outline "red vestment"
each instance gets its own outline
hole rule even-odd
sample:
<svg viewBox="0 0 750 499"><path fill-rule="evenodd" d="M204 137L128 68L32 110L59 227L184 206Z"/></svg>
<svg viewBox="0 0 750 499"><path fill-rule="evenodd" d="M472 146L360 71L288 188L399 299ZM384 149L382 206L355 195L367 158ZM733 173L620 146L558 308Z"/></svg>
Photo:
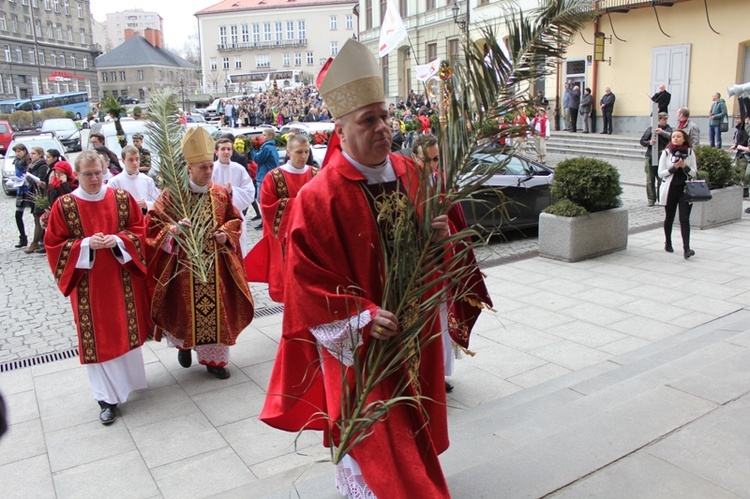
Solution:
<svg viewBox="0 0 750 499"><path fill-rule="evenodd" d="M311 429L325 430L324 445L338 444L338 435L333 423L341 417L342 384L340 363L337 356L318 346L310 328L350 318L368 309L373 314L381 304L383 292L383 258L378 227L369 204L363 175L336 149L321 172L297 196L287 239L285 273L285 309L282 335L263 410L260 419L270 425L288 431ZM422 410L406 404L398 404L372 428L372 433L354 447L350 453L360 467L367 485L380 498L429 498L448 497L449 493L437 456L448 447L445 385L441 341L432 341L420 351L418 382L421 393ZM390 155L394 170L402 186L418 186L418 174L413 165L400 155ZM398 380L394 375L377 385L367 402L392 399ZM363 359L370 341L381 341L371 338L368 324L362 331L364 344L354 353ZM439 322L433 319L425 322L423 338L439 334ZM347 384L355 383L351 368L347 374ZM411 382L405 396L415 396Z"/></svg>
<svg viewBox="0 0 750 499"><path fill-rule="evenodd" d="M163 250L165 243L172 234L174 216L166 212L168 203L164 198L170 194L165 190L148 213L147 234L149 273L154 287L151 308L152 319L157 327L156 339L161 340L161 330L166 330L174 337L183 341L182 347L187 349L202 345L234 345L237 337L253 318L254 306L241 258L240 241L242 219L232 204L230 196L222 186L211 182L206 193L191 193L195 202L208 195L201 205L206 220L212 220L212 225L204 242L203 258L214 260L204 284L190 272L190 263L181 249L176 253ZM227 235L226 246L220 246L213 235L217 230Z"/></svg>
<svg viewBox="0 0 750 499"><path fill-rule="evenodd" d="M289 223L295 199L301 187L311 180L318 172L318 168L309 168L306 172L298 174L289 172L281 168L272 169L263 181L260 196L263 221L263 238L252 249L244 259L249 281L254 282L267 282L269 286L269 295L276 302L284 302L283 285L283 257Z"/></svg>
<svg viewBox="0 0 750 499"><path fill-rule="evenodd" d="M88 201L69 194L60 197L52 207L44 240L47 258L58 286L64 295L70 297L74 313L78 336L80 361L84 364L105 362L116 358L142 345L150 331L149 312L149 297L146 283L145 238L145 225L141 210L134 199L125 190L105 188L106 192L102 201ZM96 249L92 269L75 268L80 256L82 239L100 233L119 236L132 260L122 265L116 258L113 249Z"/></svg>

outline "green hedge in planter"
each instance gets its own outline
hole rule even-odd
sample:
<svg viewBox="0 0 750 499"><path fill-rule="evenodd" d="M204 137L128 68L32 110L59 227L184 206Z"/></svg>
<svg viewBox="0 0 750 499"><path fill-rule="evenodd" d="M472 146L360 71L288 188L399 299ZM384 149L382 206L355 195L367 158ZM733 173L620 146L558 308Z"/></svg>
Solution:
<svg viewBox="0 0 750 499"><path fill-rule="evenodd" d="M559 201L543 211L547 213L563 216L579 216L589 212L603 211L621 206L620 196L622 192L619 179L619 173L615 167L604 161L592 158L579 157L565 160L557 165L555 169L553 182L550 191L552 197Z"/></svg>
<svg viewBox="0 0 750 499"><path fill-rule="evenodd" d="M733 168L732 159L728 153L722 149L714 148L707 146L699 146L694 149L700 178L706 180L710 189L717 189L731 186L740 183L741 177L737 171ZM745 175L743 171L741 175Z"/></svg>

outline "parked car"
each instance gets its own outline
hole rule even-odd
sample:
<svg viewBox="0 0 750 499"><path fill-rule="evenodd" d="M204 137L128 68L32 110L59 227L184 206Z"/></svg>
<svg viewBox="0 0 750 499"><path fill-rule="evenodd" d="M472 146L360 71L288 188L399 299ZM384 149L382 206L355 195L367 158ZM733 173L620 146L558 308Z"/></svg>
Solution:
<svg viewBox="0 0 750 499"><path fill-rule="evenodd" d="M480 170L482 167L507 161L501 171L486 180L483 186L473 197L479 202L463 202L462 204L467 223L471 225L478 225L479 230L487 232L537 227L540 213L551 204L550 189L554 173L553 169L520 154L514 154L508 158L508 154L496 152L487 153L478 151L471 155L477 162L476 170ZM507 215L503 216L503 209L498 209L504 202ZM469 176L463 181L471 181Z"/></svg>
<svg viewBox="0 0 750 499"><path fill-rule="evenodd" d="M331 122L290 122L281 127L279 131L280 134L286 134L293 128L301 130L309 135L311 135L317 132L324 131L332 133L335 127L335 123Z"/></svg>
<svg viewBox="0 0 750 499"><path fill-rule="evenodd" d="M15 166L14 168L15 153L13 150L13 146L18 143L23 143L29 151L33 147L39 146L46 151L54 148L61 152L66 150L54 133L50 132L40 132L32 131L30 132L18 132L14 133L12 140L8 147L6 156L1 160L2 164L2 177L3 191L8 195L15 195L16 189L5 184L11 177L15 177Z"/></svg>
<svg viewBox="0 0 750 499"><path fill-rule="evenodd" d="M9 122L4 120L0 120L0 154L5 154L12 139L13 129Z"/></svg>
<svg viewBox="0 0 750 499"><path fill-rule="evenodd" d="M189 122L183 126L187 129L200 127L208 131L211 136L216 140L218 139L222 132L216 125L204 122L195 122L191 123Z"/></svg>
<svg viewBox="0 0 750 499"><path fill-rule="evenodd" d="M186 119L188 123L206 123L206 121L204 118L201 114L192 114L192 113L188 115L187 114Z"/></svg>
<svg viewBox="0 0 750 499"><path fill-rule="evenodd" d="M76 124L73 120L66 118L62 118L58 119L45 119L40 130L43 132L53 132L65 147L67 151L81 151L81 134Z"/></svg>
<svg viewBox="0 0 750 499"><path fill-rule="evenodd" d="M128 96L117 96L117 101L122 104L138 104L139 102L140 101L136 98Z"/></svg>

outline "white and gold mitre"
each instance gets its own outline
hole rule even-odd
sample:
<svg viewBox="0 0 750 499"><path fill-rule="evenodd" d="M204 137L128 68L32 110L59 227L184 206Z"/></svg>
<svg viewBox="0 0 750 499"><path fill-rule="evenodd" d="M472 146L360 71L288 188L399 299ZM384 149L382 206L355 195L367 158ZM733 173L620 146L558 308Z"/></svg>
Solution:
<svg viewBox="0 0 750 499"><path fill-rule="evenodd" d="M185 159L188 164L195 164L214 160L214 156L215 142L211 135L202 127L189 128L182 140L182 153Z"/></svg>
<svg viewBox="0 0 750 499"><path fill-rule="evenodd" d="M325 65L318 77L319 90L324 102L334 118L339 118L362 107L378 102L385 102L385 96L380 66L374 56L368 48L353 39L348 39L336 57Z"/></svg>

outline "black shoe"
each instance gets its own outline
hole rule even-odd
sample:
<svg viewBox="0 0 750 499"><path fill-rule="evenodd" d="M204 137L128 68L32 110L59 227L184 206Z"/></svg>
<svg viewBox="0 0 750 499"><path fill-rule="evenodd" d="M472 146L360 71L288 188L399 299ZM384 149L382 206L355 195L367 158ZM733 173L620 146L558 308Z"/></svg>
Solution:
<svg viewBox="0 0 750 499"><path fill-rule="evenodd" d="M27 237L25 236L21 236L19 239L19 243L15 245L15 248L22 248L27 246L28 242Z"/></svg>
<svg viewBox="0 0 750 499"><path fill-rule="evenodd" d="M255 230L262 230L263 226L263 225L262 221L261 223L255 226Z"/></svg>
<svg viewBox="0 0 750 499"><path fill-rule="evenodd" d="M262 219L261 215L257 215L251 218L249 219L252 221L257 221Z"/></svg>
<svg viewBox="0 0 750 499"><path fill-rule="evenodd" d="M116 418L115 407L116 409L116 404L112 405L105 402L99 401L99 404L101 409L99 418L102 424L108 425L114 422Z"/></svg>
<svg viewBox="0 0 750 499"><path fill-rule="evenodd" d="M669 253L673 253L674 251L671 243L665 243L665 251Z"/></svg>
<svg viewBox="0 0 750 499"><path fill-rule="evenodd" d="M607 132L605 131L601 132L599 133L601 134L607 134Z"/></svg>
<svg viewBox="0 0 750 499"><path fill-rule="evenodd" d="M206 365L207 371L215 376L219 379L228 379L230 376L230 372L224 367L218 367Z"/></svg>
<svg viewBox="0 0 750 499"><path fill-rule="evenodd" d="M184 350L179 348L178 353L178 361L180 365L184 368L190 368L192 361L192 355L190 349Z"/></svg>
<svg viewBox="0 0 750 499"><path fill-rule="evenodd" d="M648 201L648 205L649 207L653 207L655 205L655 201Z"/></svg>
<svg viewBox="0 0 750 499"><path fill-rule="evenodd" d="M746 214L750 214L750 208L747 208L744 210Z"/></svg>
<svg viewBox="0 0 750 499"><path fill-rule="evenodd" d="M46 250L44 246L37 248L34 251L34 253L39 254L46 254Z"/></svg>
<svg viewBox="0 0 750 499"><path fill-rule="evenodd" d="M610 135L614 132L611 131L607 133L609 134Z"/></svg>
<svg viewBox="0 0 750 499"><path fill-rule="evenodd" d="M686 259L686 260L695 255L695 251L690 249L684 251L684 259Z"/></svg>
<svg viewBox="0 0 750 499"><path fill-rule="evenodd" d="M446 393L451 393L453 390L454 388L455 387L446 381L445 383Z"/></svg>

